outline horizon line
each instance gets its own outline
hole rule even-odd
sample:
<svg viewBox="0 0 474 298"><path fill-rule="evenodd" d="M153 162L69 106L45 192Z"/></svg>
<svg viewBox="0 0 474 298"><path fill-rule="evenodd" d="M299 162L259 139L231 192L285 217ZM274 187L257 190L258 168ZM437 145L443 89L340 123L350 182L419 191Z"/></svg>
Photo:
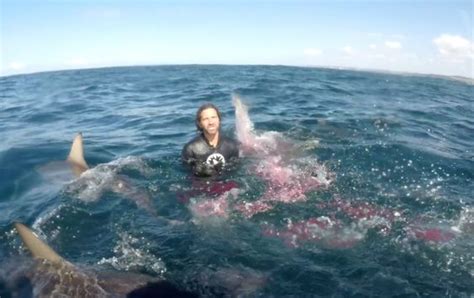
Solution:
<svg viewBox="0 0 474 298"><path fill-rule="evenodd" d="M465 82L474 85L474 73L472 78L460 75L449 75L429 73L402 71L373 68L361 68L345 66L315 65L307 65L275 64L238 64L216 63L164 63L162 64L140 64L118 65L88 66L73 68L66 68L46 70L42 70L11 74L0 74L0 78L5 78L17 76L57 72L67 71L90 70L96 70L114 68L150 67L169 66L274 66L308 68L313 68L337 70L344 70L362 72L383 73L388 74L421 76L434 77L447 78Z"/></svg>

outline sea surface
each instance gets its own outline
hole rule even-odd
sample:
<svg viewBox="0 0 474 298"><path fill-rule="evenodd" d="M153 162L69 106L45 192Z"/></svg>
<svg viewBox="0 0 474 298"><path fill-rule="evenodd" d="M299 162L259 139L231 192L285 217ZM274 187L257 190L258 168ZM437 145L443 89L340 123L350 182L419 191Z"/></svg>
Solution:
<svg viewBox="0 0 474 298"><path fill-rule="evenodd" d="M125 67L61 71L0 77L0 297L9 297L10 270L30 259L12 225L17 220L30 227L63 257L72 263L98 271L114 271L140 273L172 281L180 287L208 296L221 295L252 297L473 297L474 288L474 85L449 78L329 69L276 66L188 66ZM193 180L179 158L183 145L197 134L194 122L196 109L205 102L212 102L222 110L222 133L234 137L236 121L231 96L238 96L248 107L248 114L257 135L272 132L299 150L289 152L293 170L315 165L325 166L331 178L329 185L304 193L304 200L272 202L273 209L249 217L229 207L225 216L200 216L191 210L190 204L217 198L214 193L193 191ZM217 179L222 182L235 182L239 188L228 197L229 206L258 200L270 185L255 173L255 159L244 154L238 165ZM73 137L79 132L83 132L86 161L91 168L78 177L57 170L57 165L67 158ZM126 180L135 190L121 194L110 187L119 176ZM151 208L143 208L132 200L137 194L151 198Z"/></svg>

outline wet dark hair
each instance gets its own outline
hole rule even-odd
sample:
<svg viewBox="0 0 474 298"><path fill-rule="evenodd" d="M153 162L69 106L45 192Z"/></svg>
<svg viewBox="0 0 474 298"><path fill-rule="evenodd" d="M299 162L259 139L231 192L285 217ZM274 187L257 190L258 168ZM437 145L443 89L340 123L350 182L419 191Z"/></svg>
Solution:
<svg viewBox="0 0 474 298"><path fill-rule="evenodd" d="M202 132L203 129L199 126L199 125L201 114L204 110L209 109L211 108L215 110L218 116L220 122L221 120L221 114L218 108L214 105L210 103L207 103L200 106L196 114L195 121L196 129L197 127L198 131Z"/></svg>

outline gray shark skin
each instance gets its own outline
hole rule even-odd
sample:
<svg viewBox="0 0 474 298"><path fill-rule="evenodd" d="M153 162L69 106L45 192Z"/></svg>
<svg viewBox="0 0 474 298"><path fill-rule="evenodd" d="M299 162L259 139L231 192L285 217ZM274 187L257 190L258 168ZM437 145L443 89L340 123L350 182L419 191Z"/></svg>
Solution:
<svg viewBox="0 0 474 298"><path fill-rule="evenodd" d="M19 262L12 259L9 270L1 267L0 274L0 294L5 293L7 297L137 297L201 297L243 297L251 296L264 286L268 278L265 274L260 273L249 268L222 268L215 271L203 269L196 271L191 270L190 280L184 283L186 290L169 281L137 273L113 271L101 271L86 269L70 262L62 257L43 241L30 229L17 221L14 226L22 240L24 247L32 254L33 260ZM8 292L3 292L6 284Z"/></svg>
<svg viewBox="0 0 474 298"><path fill-rule="evenodd" d="M15 223L15 228L20 236L25 246L35 259L30 268L25 270L24 274L31 284L32 297L126 297L127 294L136 289L144 286L148 283L157 280L149 276L138 274L114 272L106 272L98 273L84 270L66 260L60 256L49 246L36 236L34 232L24 225L20 223Z"/></svg>
<svg viewBox="0 0 474 298"><path fill-rule="evenodd" d="M89 166L84 157L84 146L82 133L78 133L74 138L68 155L66 161L55 161L47 164L47 165L37 168L41 175L50 181L54 181L58 184L63 185L69 181L79 178L85 172L90 169ZM116 175L112 184L107 188L111 191L134 202L138 207L143 209L153 216L157 216L156 210L153 206L150 196L146 191L135 186L123 175Z"/></svg>
<svg viewBox="0 0 474 298"><path fill-rule="evenodd" d="M150 196L145 192L135 187L123 176L119 176L111 188L112 191L118 193L135 202L137 206L146 210L151 214L157 216L156 212L153 207ZM76 176L80 176L83 172L89 169L88 165L84 158L83 140L82 133L78 133L74 139L67 160L70 165L73 172Z"/></svg>
<svg viewBox="0 0 474 298"><path fill-rule="evenodd" d="M89 168L84 158L83 140L82 133L78 133L75 137L72 144L69 155L68 154L67 160L71 166L73 171L76 176L80 176L80 174L81 174Z"/></svg>

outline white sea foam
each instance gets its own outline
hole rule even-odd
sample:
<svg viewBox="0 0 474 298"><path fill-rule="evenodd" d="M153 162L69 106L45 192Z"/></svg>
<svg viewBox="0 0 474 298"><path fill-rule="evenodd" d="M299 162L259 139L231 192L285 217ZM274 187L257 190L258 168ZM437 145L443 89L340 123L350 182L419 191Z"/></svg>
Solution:
<svg viewBox="0 0 474 298"><path fill-rule="evenodd" d="M334 176L330 174L325 166L319 164L314 156L310 157L304 157L304 151L305 145L301 146L295 141L285 137L280 133L271 131L267 132L257 133L248 115L248 108L242 102L238 95L233 95L232 102L235 108L236 124L236 133L241 145L241 149L243 154L255 159L255 166L251 167L250 171L262 179L266 184L266 190L262 197L253 203L253 207L248 204L244 206L241 204L237 209L245 211L245 216L250 217L257 213L265 212L272 209L272 206L267 204L260 204L264 201L278 201L286 203L293 203L306 200L306 193L321 188L326 187L334 180Z"/></svg>
<svg viewBox="0 0 474 298"><path fill-rule="evenodd" d="M114 255L108 258L102 258L98 263L99 265L108 264L120 271L150 271L161 276L167 271L165 264L160 257L155 256L148 248L151 245L143 238L139 239L126 232L119 233L120 238L113 249Z"/></svg>
<svg viewBox="0 0 474 298"><path fill-rule="evenodd" d="M81 176L77 178L66 186L64 190L65 193L86 202L90 202L98 200L102 195L106 191L117 189L115 183L119 181L118 177L119 173L125 169L131 169L136 170L143 175L150 175L151 170L144 160L138 157L129 156L114 160L108 163L100 164L93 168L89 169L81 174Z"/></svg>

